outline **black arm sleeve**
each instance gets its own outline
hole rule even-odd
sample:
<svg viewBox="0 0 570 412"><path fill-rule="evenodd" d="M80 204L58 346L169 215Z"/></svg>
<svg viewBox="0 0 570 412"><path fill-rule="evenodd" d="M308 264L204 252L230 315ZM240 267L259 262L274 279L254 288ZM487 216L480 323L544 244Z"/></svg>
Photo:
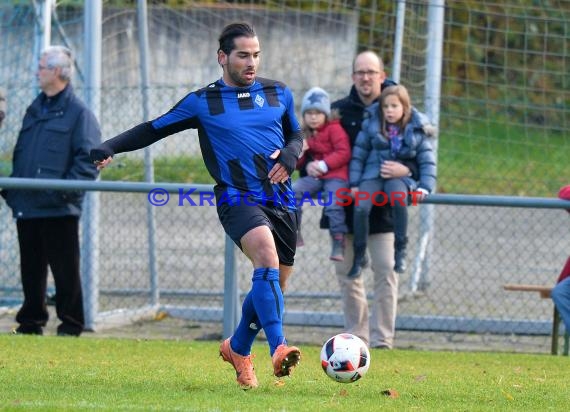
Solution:
<svg viewBox="0 0 570 412"><path fill-rule="evenodd" d="M118 153L132 151L146 147L165 137L165 135L159 133L152 127L151 122L144 122L106 141L99 146L91 150L90 156L93 161L101 161Z"/></svg>
<svg viewBox="0 0 570 412"><path fill-rule="evenodd" d="M287 143L287 145L282 149L278 158L278 162L284 166L288 173L290 177L295 169L299 156L301 152L303 141L303 136L302 132L298 132L293 134Z"/></svg>

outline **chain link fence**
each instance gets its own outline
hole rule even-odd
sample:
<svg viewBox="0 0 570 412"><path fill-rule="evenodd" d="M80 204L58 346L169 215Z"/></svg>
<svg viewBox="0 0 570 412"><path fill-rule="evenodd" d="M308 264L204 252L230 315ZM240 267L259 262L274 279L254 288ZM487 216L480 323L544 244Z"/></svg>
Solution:
<svg viewBox="0 0 570 412"><path fill-rule="evenodd" d="M466 205L443 203L431 205L435 210L435 224L428 270L417 284L410 274L401 276L397 327L398 331L409 331L454 334L498 335L509 341L512 335L549 336L552 323L552 302L533 294L508 292L503 289L505 283L553 284L569 249L566 233L570 224L568 214L560 209L543 207L548 200L530 199L526 207L518 207L516 199L503 198L504 206L478 206L477 198ZM170 197L162 206L150 206L148 193L104 192L99 193L98 256L96 324L102 328L117 327L164 311L173 315L200 322L223 322L224 289L227 266L226 238L207 195L192 195L192 201L171 189ZM317 228L322 208L315 206L304 206L305 245L298 250L295 272L286 295L287 303L286 324L318 329L324 327L342 328L341 304L334 268L328 258L329 245L328 232ZM17 304L20 299L17 244L14 224L8 223L2 229L2 285L0 299L3 305ZM248 290L250 283L252 264L236 249L236 270L238 290ZM413 227L421 225L419 207L410 207L410 221ZM149 209L155 220L154 237L150 237L147 222ZM370 291L372 272L368 268L363 274ZM187 193L190 187L180 185L181 193ZM548 339L544 339L539 347L548 348ZM412 231L411 245L418 243Z"/></svg>

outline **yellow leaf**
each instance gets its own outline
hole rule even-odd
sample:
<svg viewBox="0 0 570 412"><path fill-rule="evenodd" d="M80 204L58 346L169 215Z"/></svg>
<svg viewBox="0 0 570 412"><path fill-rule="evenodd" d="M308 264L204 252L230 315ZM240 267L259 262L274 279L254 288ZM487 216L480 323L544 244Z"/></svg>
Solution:
<svg viewBox="0 0 570 412"><path fill-rule="evenodd" d="M514 400L514 397L509 393L501 389L501 391L503 395L507 400L512 401Z"/></svg>

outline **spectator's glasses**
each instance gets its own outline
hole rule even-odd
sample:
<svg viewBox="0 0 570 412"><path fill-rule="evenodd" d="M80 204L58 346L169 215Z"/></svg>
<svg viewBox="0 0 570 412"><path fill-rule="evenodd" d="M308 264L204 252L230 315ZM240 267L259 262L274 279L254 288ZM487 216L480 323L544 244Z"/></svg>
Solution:
<svg viewBox="0 0 570 412"><path fill-rule="evenodd" d="M357 76L362 78L366 76L371 77L372 77L377 75L381 73L379 71L370 70L366 71L356 71L352 73Z"/></svg>

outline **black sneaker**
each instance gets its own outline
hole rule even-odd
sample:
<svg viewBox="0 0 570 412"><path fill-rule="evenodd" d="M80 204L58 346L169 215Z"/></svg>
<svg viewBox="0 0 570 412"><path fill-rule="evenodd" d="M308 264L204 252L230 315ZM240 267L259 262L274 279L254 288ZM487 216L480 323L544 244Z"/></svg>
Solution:
<svg viewBox="0 0 570 412"><path fill-rule="evenodd" d="M67 325L59 325L57 331L57 336L69 336L76 337L80 336L80 335L82 331L77 328L71 327Z"/></svg>
<svg viewBox="0 0 570 412"><path fill-rule="evenodd" d="M79 337L79 334L74 333L70 333L61 331L58 331L57 334L57 336L64 337Z"/></svg>
<svg viewBox="0 0 570 412"><path fill-rule="evenodd" d="M43 335L43 329L41 326L33 325L21 325L16 328L12 330L12 334L19 335Z"/></svg>

